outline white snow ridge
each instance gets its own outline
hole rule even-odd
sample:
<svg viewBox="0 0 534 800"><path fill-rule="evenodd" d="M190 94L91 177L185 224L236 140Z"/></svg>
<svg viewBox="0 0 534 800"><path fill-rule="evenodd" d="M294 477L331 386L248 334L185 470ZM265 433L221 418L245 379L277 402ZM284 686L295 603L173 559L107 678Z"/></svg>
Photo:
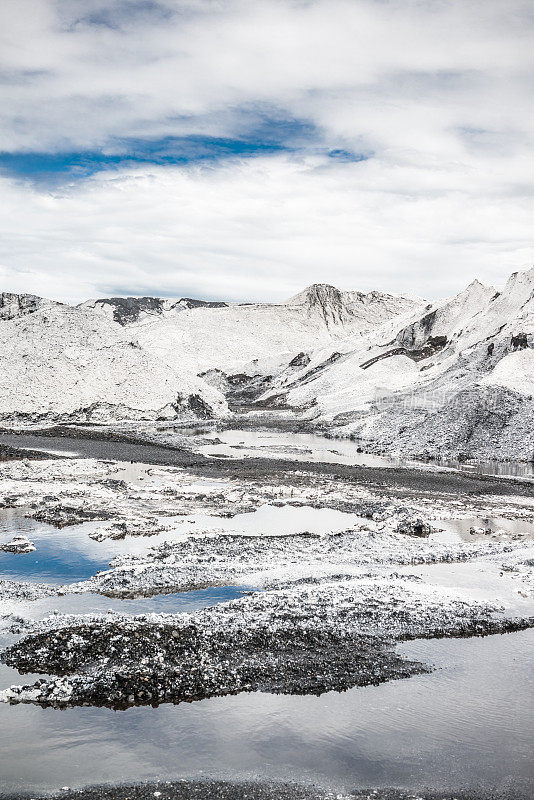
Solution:
<svg viewBox="0 0 534 800"><path fill-rule="evenodd" d="M43 303L31 313L22 313L6 321L0 321L0 348L3 355L0 376L0 415L4 420L51 421L76 421L136 419L154 420L178 417L217 416L226 413L227 407L224 397L181 364L178 356L174 365L162 361L156 354L142 347L130 331L88 309Z"/></svg>
<svg viewBox="0 0 534 800"><path fill-rule="evenodd" d="M314 284L283 304L233 304L184 298L173 300L152 297L100 299L72 307L28 295L0 294L0 343L4 360L0 380L0 414L4 424L64 421L179 420L229 417L252 410L282 409L311 430L358 438L366 449L417 455L452 455L531 460L534 455L534 269L513 274L501 292L475 281L455 297L431 305L418 298L373 292L344 291L326 284Z"/></svg>

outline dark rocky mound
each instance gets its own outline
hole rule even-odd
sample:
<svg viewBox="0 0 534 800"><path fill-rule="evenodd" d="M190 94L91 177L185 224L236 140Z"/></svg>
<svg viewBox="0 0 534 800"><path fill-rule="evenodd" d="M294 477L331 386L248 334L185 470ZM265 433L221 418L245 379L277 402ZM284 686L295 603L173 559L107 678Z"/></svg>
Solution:
<svg viewBox="0 0 534 800"><path fill-rule="evenodd" d="M171 782L153 782L135 785L106 785L78 789L64 790L59 794L45 796L69 800L160 800L319 800L396 800L532 800L532 790L520 779L507 786L497 788L466 790L405 790L382 788L356 789L350 792L330 792L313 785L302 785L291 783L249 781L245 782L180 780ZM30 797L29 794L0 795L6 800ZM44 796L33 793L34 800L41 800Z"/></svg>

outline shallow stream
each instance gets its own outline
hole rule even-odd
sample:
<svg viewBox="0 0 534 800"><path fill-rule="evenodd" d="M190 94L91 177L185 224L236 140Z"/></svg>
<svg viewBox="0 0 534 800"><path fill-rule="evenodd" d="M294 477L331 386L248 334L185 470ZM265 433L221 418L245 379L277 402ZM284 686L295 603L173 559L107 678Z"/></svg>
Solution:
<svg viewBox="0 0 534 800"><path fill-rule="evenodd" d="M213 457L239 458L255 456L270 458L284 458L294 460L390 468L422 466L432 466L456 469L469 473L500 476L527 477L534 476L534 463L485 461L470 462L448 459L439 459L433 462L423 463L413 460L364 452L364 444L347 439L332 439L313 434L281 432L269 429L260 430L226 429L202 438L212 438L214 443L204 444L198 448L202 454Z"/></svg>
<svg viewBox="0 0 534 800"><path fill-rule="evenodd" d="M418 467L425 469L442 468L458 470L467 474L473 474L530 478L534 477L534 462L509 462L487 461L467 462L448 459L425 462L363 452L365 443L346 439L332 439L314 434L286 432L268 428L264 430L229 429L207 433L201 429L189 431L190 443L195 451L209 458L229 458L240 459L250 457L275 458L317 463L334 463L352 466L377 467L381 468ZM42 436L29 432L18 434L0 434L0 445L45 452L52 455L76 456L119 459L132 458L139 462L150 461L150 451L158 455L157 463L179 463L180 457L187 462L187 451L171 450L166 451L156 445L142 445L134 446L118 442L84 438L77 439L60 436Z"/></svg>

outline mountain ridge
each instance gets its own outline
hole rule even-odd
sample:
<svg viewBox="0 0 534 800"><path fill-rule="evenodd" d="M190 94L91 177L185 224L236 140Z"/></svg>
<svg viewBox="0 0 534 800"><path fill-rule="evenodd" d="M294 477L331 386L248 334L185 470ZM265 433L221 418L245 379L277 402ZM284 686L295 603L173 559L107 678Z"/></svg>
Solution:
<svg viewBox="0 0 534 800"><path fill-rule="evenodd" d="M5 361L0 381L0 419L122 420L192 419L196 417L229 418L236 409L281 408L292 411L297 424L319 432L362 439L366 448L403 454L451 455L466 452L476 457L534 458L534 268L513 273L500 291L475 280L455 296L432 303L405 295L339 289L329 284L313 284L285 302L240 304L182 298L102 298L72 306L32 295L0 294L0 347Z"/></svg>
<svg viewBox="0 0 534 800"><path fill-rule="evenodd" d="M343 345L344 357L324 369L319 368L329 354L326 348L317 352L300 372L278 376L260 398L261 403L282 402L287 406L304 409L310 425L331 435L351 436L362 440L367 448L414 455L452 456L466 452L475 457L521 458L529 460L534 457L534 361L531 356L534 346L534 273L533 269L512 274L501 292L475 281L453 298L425 307L423 315L416 313L400 327L396 317L376 328L366 338L347 340ZM461 423L470 418L472 424L468 438Z"/></svg>

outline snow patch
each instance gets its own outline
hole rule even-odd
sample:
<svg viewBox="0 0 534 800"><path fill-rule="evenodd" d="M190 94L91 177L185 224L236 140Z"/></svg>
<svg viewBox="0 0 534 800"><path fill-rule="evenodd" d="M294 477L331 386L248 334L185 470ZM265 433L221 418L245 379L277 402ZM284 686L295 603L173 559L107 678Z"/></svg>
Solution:
<svg viewBox="0 0 534 800"><path fill-rule="evenodd" d="M488 385L501 386L516 392L530 396L534 396L534 349L526 349L511 353L503 358L495 367L491 372L480 380L480 385Z"/></svg>

